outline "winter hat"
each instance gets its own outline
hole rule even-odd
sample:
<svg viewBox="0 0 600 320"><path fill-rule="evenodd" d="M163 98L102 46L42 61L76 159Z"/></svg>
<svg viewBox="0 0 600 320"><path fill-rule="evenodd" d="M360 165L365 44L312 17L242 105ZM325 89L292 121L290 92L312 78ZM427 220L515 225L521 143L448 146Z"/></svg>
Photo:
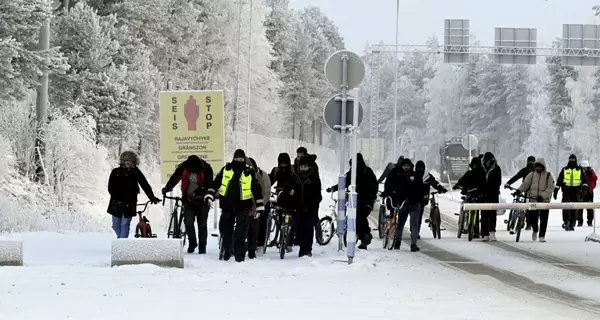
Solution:
<svg viewBox="0 0 600 320"><path fill-rule="evenodd" d="M529 156L527 159L528 164L530 162L535 162L536 160L537 159L533 156Z"/></svg>
<svg viewBox="0 0 600 320"><path fill-rule="evenodd" d="M569 161L577 161L577 159L576 155L572 154L569 156Z"/></svg>
<svg viewBox="0 0 600 320"><path fill-rule="evenodd" d="M291 164L291 159L289 155L290 154L284 153L280 153L278 156L278 164L286 163L289 167Z"/></svg>
<svg viewBox="0 0 600 320"><path fill-rule="evenodd" d="M401 155L398 159L397 162L399 164L401 164L404 159L404 156Z"/></svg>
<svg viewBox="0 0 600 320"><path fill-rule="evenodd" d="M425 169L425 163L421 160L420 160L416 162L415 166L416 170L423 169Z"/></svg>
<svg viewBox="0 0 600 320"><path fill-rule="evenodd" d="M236 149L233 156L234 160L236 158L246 158L245 152L241 149L237 149L237 151Z"/></svg>
<svg viewBox="0 0 600 320"><path fill-rule="evenodd" d="M589 161L587 160L583 160L580 165L581 167L586 168L590 167Z"/></svg>
<svg viewBox="0 0 600 320"><path fill-rule="evenodd" d="M491 160L495 160L495 156L490 152L486 152L483 157L483 161L486 162Z"/></svg>
<svg viewBox="0 0 600 320"><path fill-rule="evenodd" d="M122 164L126 161L131 161L133 165L139 166L139 159L136 153L132 151L125 151L122 153L121 154L119 160L121 165Z"/></svg>
<svg viewBox="0 0 600 320"><path fill-rule="evenodd" d="M258 167L255 160L254 159L250 157L249 159L251 163L251 165L255 171L258 171Z"/></svg>

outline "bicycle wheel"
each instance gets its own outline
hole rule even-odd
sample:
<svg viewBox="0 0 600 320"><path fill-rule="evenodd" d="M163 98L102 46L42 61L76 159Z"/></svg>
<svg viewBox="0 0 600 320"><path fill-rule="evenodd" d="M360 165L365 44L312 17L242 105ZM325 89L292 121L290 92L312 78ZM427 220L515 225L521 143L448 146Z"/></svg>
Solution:
<svg viewBox="0 0 600 320"><path fill-rule="evenodd" d="M271 232L272 219L270 215L269 215L266 220L266 232L264 241L262 249L262 253L264 254L266 253L266 249L268 245L270 238Z"/></svg>
<svg viewBox="0 0 600 320"><path fill-rule="evenodd" d="M458 221L458 225L457 238L460 239L461 239L463 232L464 226L465 212L461 210Z"/></svg>
<svg viewBox="0 0 600 320"><path fill-rule="evenodd" d="M437 207L432 209L430 220L431 225L432 223L433 236L434 238L441 239L441 215L439 210Z"/></svg>
<svg viewBox="0 0 600 320"><path fill-rule="evenodd" d="M172 213L170 220L168 229L167 233L167 237L170 238L175 238L174 235L176 228L175 229L176 219L176 215L173 215Z"/></svg>
<svg viewBox="0 0 600 320"><path fill-rule="evenodd" d="M386 207L383 203L379 208L378 225L378 234L380 239L384 239L385 235L386 221Z"/></svg>
<svg viewBox="0 0 600 320"><path fill-rule="evenodd" d="M394 224L393 223L390 227L390 232L389 230L388 237L389 237L387 245L388 245L387 249L389 250L393 250L393 249L397 240L398 241L400 240L396 239L396 225Z"/></svg>
<svg viewBox="0 0 600 320"><path fill-rule="evenodd" d="M519 217L517 221L516 230L516 242L519 242L520 240L521 231L523 227L524 221L523 221L524 219L520 217Z"/></svg>
<svg viewBox="0 0 600 320"><path fill-rule="evenodd" d="M328 244L331 240L333 236L334 232L334 228L332 219L330 216L326 216L321 218L318 223L316 227L316 240L318 244L323 246Z"/></svg>
<svg viewBox="0 0 600 320"><path fill-rule="evenodd" d="M178 224L179 228L178 233L180 238L182 238L182 245L185 245L186 243L187 235L184 222L183 219L184 221L183 209L180 214Z"/></svg>
<svg viewBox="0 0 600 320"><path fill-rule="evenodd" d="M286 251L287 231L287 230L283 229L280 235L279 245L279 249L280 259L284 259Z"/></svg>
<svg viewBox="0 0 600 320"><path fill-rule="evenodd" d="M510 210L508 220L506 220L507 227L507 231L511 232L511 225L513 218L514 210Z"/></svg>
<svg viewBox="0 0 600 320"><path fill-rule="evenodd" d="M141 228L139 224L136 224L135 234L135 238L138 238L143 237Z"/></svg>
<svg viewBox="0 0 600 320"><path fill-rule="evenodd" d="M472 215L473 214L469 213L468 218L468 241L472 241L474 237L474 224L472 220Z"/></svg>

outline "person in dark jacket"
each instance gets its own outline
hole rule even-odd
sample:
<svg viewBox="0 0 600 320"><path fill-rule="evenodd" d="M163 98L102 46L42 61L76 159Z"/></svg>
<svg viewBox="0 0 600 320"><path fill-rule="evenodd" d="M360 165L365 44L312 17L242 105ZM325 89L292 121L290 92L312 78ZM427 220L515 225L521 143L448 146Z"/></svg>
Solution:
<svg viewBox="0 0 600 320"><path fill-rule="evenodd" d="M414 170L414 166L410 159L403 159L401 163L392 169L385 182L383 197L391 197L392 203L387 203L389 210L400 207L397 217L397 233L394 245L394 249L399 249L403 231L405 225L408 217L410 214L410 222L411 230L418 230L418 218L422 197L423 183L421 178L419 178ZM418 232L411 232L411 252L419 251L417 244Z"/></svg>
<svg viewBox="0 0 600 320"><path fill-rule="evenodd" d="M582 190L582 202L594 202L594 190L596 186L598 178L596 173L591 167L588 160L583 160L581 163L581 167L585 174L588 186L588 190ZM592 228L594 217L594 209L587 209L587 225ZM583 226L583 209L579 209L577 218L579 227Z"/></svg>
<svg viewBox="0 0 600 320"><path fill-rule="evenodd" d="M558 192L562 187L562 202L581 202L581 194L582 190L588 190L587 178L581 167L578 165L577 158L574 154L570 154L567 166L562 168L557 179L553 197L556 200ZM577 210L567 209L563 209L563 229L567 231L574 231L577 218Z"/></svg>
<svg viewBox="0 0 600 320"><path fill-rule="evenodd" d="M483 186L478 188L479 193L483 195L481 202L490 203L499 203L500 188L502 184L502 176L501 169L497 164L495 157L491 152L486 152L483 157L482 166L475 169L473 173L476 180L476 185L480 185L483 184ZM495 232L496 232L497 210L481 210L481 235L484 241L496 241Z"/></svg>
<svg viewBox="0 0 600 320"><path fill-rule="evenodd" d="M293 172L293 168L291 162L289 154L285 153L280 153L278 156L278 166L273 168L269 174L269 178L276 190L276 192L280 191L288 184L292 177Z"/></svg>
<svg viewBox="0 0 600 320"><path fill-rule="evenodd" d="M211 203L217 190L219 194L219 203L221 211L221 215L219 223L219 228L222 238L223 259L227 261L231 258L232 252L232 248L237 262L244 262L246 254L246 235L248 231L249 217L254 204L256 204L256 213L260 215L264 213L263 195L261 187L255 172L250 165L246 164L247 159L244 151L239 149L234 152L233 161L222 168L215 178L213 183L213 187L208 190L204 200Z"/></svg>
<svg viewBox="0 0 600 320"><path fill-rule="evenodd" d="M295 164L299 164L299 159L306 156L311 157L312 160L310 162L312 163L311 166L313 170L316 174L319 174L319 168L316 162L317 156L313 154L309 154L306 148L304 147L298 147L296 153L297 151L297 156L295 160Z"/></svg>
<svg viewBox="0 0 600 320"><path fill-rule="evenodd" d="M377 181L379 185L380 184L383 183L389 174L390 171L397 165L401 163L401 162L404 158L405 157L401 155L398 159L397 163L395 164L392 162L388 163L388 164L381 175Z"/></svg>
<svg viewBox="0 0 600 320"><path fill-rule="evenodd" d="M440 193L446 193L447 189L442 186L435 178L432 174L428 172L427 173L425 163L420 160L416 162L415 169L417 176L421 178L423 183L423 188L422 193L423 197L421 203L419 217L419 228L417 233L419 234L422 223L424 208L428 205L430 197L430 190L432 186L435 189ZM420 239L420 235L418 238Z"/></svg>
<svg viewBox="0 0 600 320"><path fill-rule="evenodd" d="M188 253L193 253L198 246L199 254L205 254L206 252L208 215L210 208L204 200L207 190L212 187L213 181L213 170L209 163L203 160L196 155L191 155L183 162L179 164L162 190L162 194L165 195L172 190L181 181L181 189L185 229L189 240ZM196 219L198 226L198 237L197 239L194 224Z"/></svg>
<svg viewBox="0 0 600 320"><path fill-rule="evenodd" d="M357 153L357 170L358 174L356 178L357 206L356 227L356 231L358 238L361 242L358 248L363 249L367 249L367 246L371 243L372 237L368 221L368 217L372 212L374 203L377 197L378 185L376 177L371 168L367 166L363 156L361 153ZM346 174L346 191L349 192L349 185L350 185L352 173L350 169ZM338 184L326 189L327 193L338 191ZM352 160L350 160L350 168L352 165Z"/></svg>
<svg viewBox="0 0 600 320"><path fill-rule="evenodd" d="M527 159L527 165L516 173L512 178L510 178L504 186L505 189L507 189L514 183L521 178L523 182L525 178L529 173L530 173L534 171L534 167L536 160L537 159L533 156L529 156ZM532 228L531 227L530 223L531 219L526 219L526 230L530 230ZM529 211L525 212L528 216L529 212Z"/></svg>
<svg viewBox="0 0 600 320"><path fill-rule="evenodd" d="M485 181L481 175L476 175L477 170L481 169L482 165L482 161L483 155L477 157L473 157L469 165L469 169L456 183L453 187L453 190L461 189L461 195L467 195L469 191L477 194L479 189L484 189ZM480 238L480 222L479 217L477 220L478 222L475 227L474 234L474 238Z"/></svg>
<svg viewBox="0 0 600 320"><path fill-rule="evenodd" d="M318 209L322 199L321 189L322 187L320 178L314 167L314 163L311 157L304 156L299 159L295 165L293 177L289 184L281 191L279 198L279 204L285 209L294 210L293 219L296 226L296 237L299 247L299 257L306 256L312 257L312 248L314 236L314 230L318 220Z"/></svg>
<svg viewBox="0 0 600 320"><path fill-rule="evenodd" d="M136 214L137 197L140 192L140 186L152 203L156 204L161 201L154 194L147 180L138 167L139 161L137 154L132 151L125 151L120 156L120 166L112 170L108 182L108 191L110 195L110 200L107 212L112 215L112 227L116 234L117 238L128 238L130 229L131 220Z"/></svg>

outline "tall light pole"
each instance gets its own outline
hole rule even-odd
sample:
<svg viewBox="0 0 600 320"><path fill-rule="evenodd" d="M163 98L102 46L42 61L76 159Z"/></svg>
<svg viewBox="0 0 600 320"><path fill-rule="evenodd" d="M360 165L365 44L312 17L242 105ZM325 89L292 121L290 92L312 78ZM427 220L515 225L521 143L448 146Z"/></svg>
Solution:
<svg viewBox="0 0 600 320"><path fill-rule="evenodd" d="M238 13L238 29L237 52L236 79L236 83L234 91L233 104L234 110L233 115L232 131L233 129L233 145L236 149L237 137L238 137L236 129L237 124L238 120L239 107L238 102L239 93L240 75L241 53L242 24L243 0L239 0Z"/></svg>
<svg viewBox="0 0 600 320"><path fill-rule="evenodd" d="M250 125L250 116L251 94L251 71L252 65L251 61L252 57L252 34L253 30L252 26L253 18L253 0L250 0L249 14L250 14L249 20L248 37L249 37L248 42L248 65L247 88L247 107L246 114L247 118L246 131L246 143L245 147L246 153L248 150L249 143Z"/></svg>
<svg viewBox="0 0 600 320"><path fill-rule="evenodd" d="M398 92L398 55L396 51L394 54L394 67L395 73L394 84L395 90L394 94L393 119L393 149L392 162L398 157L397 152L397 114ZM400 0L397 0L396 21L396 38L395 43L398 48L399 38L399 33L398 35L399 27L399 14Z"/></svg>

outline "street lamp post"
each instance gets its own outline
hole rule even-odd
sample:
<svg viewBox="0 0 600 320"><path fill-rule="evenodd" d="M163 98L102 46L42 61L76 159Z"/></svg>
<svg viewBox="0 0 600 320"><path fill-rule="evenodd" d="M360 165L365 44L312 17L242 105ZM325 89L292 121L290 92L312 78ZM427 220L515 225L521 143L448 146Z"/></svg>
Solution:
<svg viewBox="0 0 600 320"><path fill-rule="evenodd" d="M396 52L394 55L394 67L395 71L394 86L395 87L394 91L393 122L393 138L392 140L394 144L393 147L393 152L392 159L396 159L397 155L397 142L396 144L397 138L397 114L398 92L398 56ZM399 33L398 35L399 27L399 14L400 0L397 0L396 21L396 28L395 32L396 36L396 47L398 46L399 40Z"/></svg>

